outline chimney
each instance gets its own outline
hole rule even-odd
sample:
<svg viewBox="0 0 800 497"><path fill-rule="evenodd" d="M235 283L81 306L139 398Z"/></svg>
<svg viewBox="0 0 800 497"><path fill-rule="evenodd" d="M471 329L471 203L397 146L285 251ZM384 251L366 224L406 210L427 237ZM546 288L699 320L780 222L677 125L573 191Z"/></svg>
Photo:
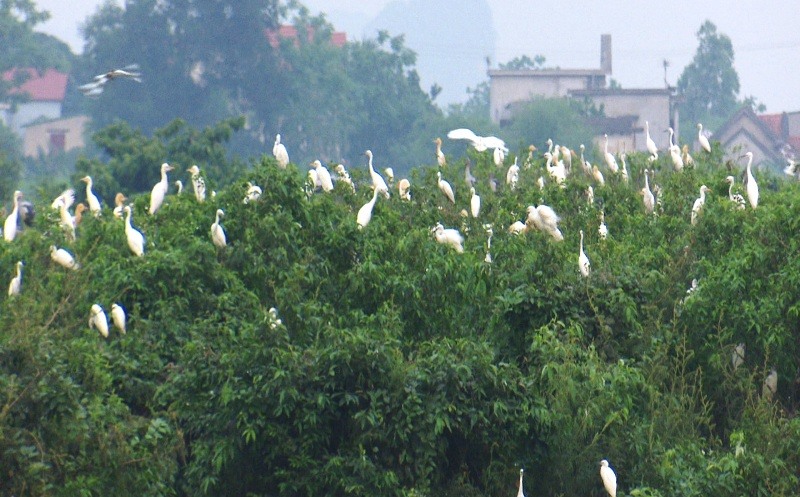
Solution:
<svg viewBox="0 0 800 497"><path fill-rule="evenodd" d="M608 75L612 74L612 57L611 34L601 34L601 58L600 63L601 69L604 73Z"/></svg>

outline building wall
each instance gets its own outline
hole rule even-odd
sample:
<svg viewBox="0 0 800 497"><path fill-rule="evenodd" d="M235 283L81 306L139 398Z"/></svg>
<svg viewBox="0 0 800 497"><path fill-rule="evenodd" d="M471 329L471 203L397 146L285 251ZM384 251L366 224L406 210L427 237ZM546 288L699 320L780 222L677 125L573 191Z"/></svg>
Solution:
<svg viewBox="0 0 800 497"><path fill-rule="evenodd" d="M772 159L769 155L775 151L766 150L762 147L772 142L771 138L766 136L760 126L756 123L749 119L744 118L736 122L724 136L715 136L714 139L719 140L726 152L725 159L737 162L744 166L746 164L741 156L745 153L749 151L753 153L753 165L759 167L772 163Z"/></svg>
<svg viewBox="0 0 800 497"><path fill-rule="evenodd" d="M9 125L19 136L23 136L23 127L28 124L38 119L42 118L50 120L61 118L61 103L53 101L30 101L17 105L17 112L10 116Z"/></svg>
<svg viewBox="0 0 800 497"><path fill-rule="evenodd" d="M605 116L614 117L629 115L637 115L638 119L635 124L637 131L634 135L616 138L618 148L611 148L615 140L614 135L610 136L609 151L615 153L622 150L623 142L627 151L646 151L645 121L649 121L650 134L659 149L666 151L669 143L669 136L666 131L670 125L670 95L665 93L615 94L589 96L597 107L604 106ZM602 133L595 142L604 145Z"/></svg>
<svg viewBox="0 0 800 497"><path fill-rule="evenodd" d="M85 146L84 135L84 129L89 119L87 116L75 116L69 118L56 120L28 126L24 128L23 151L25 156L31 156L48 155L59 151L51 149L51 136L63 134L63 151L67 151Z"/></svg>
<svg viewBox="0 0 800 497"><path fill-rule="evenodd" d="M567 96L570 90L587 89L591 83L591 77L578 75L537 75L535 70L528 71L505 71L510 74L499 75L495 74L491 75L490 94L490 116L493 122L497 123L510 119L511 115L509 108L511 104L532 100L537 97L554 98Z"/></svg>

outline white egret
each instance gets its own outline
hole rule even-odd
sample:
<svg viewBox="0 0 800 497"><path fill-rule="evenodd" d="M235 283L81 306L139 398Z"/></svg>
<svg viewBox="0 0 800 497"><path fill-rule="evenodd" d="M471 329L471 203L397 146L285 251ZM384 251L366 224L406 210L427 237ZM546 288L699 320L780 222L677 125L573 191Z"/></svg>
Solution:
<svg viewBox="0 0 800 497"><path fill-rule="evenodd" d="M181 195L183 190L183 184L181 180L175 180L174 185L175 185L177 190L176 194L179 195Z"/></svg>
<svg viewBox="0 0 800 497"><path fill-rule="evenodd" d="M585 148L584 144L580 144L580 162L585 174L588 176L592 176L593 172L593 169L590 163L586 161L584 156Z"/></svg>
<svg viewBox="0 0 800 497"><path fill-rule="evenodd" d="M700 123L697 124L698 132L698 140L701 147L704 150L708 153L711 153L711 146L709 141L707 137L703 133L703 125Z"/></svg>
<svg viewBox="0 0 800 497"><path fill-rule="evenodd" d="M735 204L738 209L745 209L746 203L744 198L741 194L733 193L733 188L735 180L734 176L729 176L725 177L725 181L729 184L729 191L728 189L729 196L729 200Z"/></svg>
<svg viewBox="0 0 800 497"><path fill-rule="evenodd" d="M797 174L798 170L798 163L792 159L787 159L788 163L788 164L783 170L784 173L789 176L793 177Z"/></svg>
<svg viewBox="0 0 800 497"><path fill-rule="evenodd" d="M700 197L696 199L693 205L691 213L691 224L696 226L698 217L702 212L705 203L705 199L706 193L711 190L705 185L700 186Z"/></svg>
<svg viewBox="0 0 800 497"><path fill-rule="evenodd" d="M583 249L584 235L583 230L580 230L580 236L579 263L579 268L580 272L583 277L588 277L590 270L590 262L588 258Z"/></svg>
<svg viewBox="0 0 800 497"><path fill-rule="evenodd" d="M750 204L753 209L757 207L759 199L759 189L751 170L751 166L753 158L752 152L747 152L746 154L748 161L746 168L745 185L747 197Z"/></svg>
<svg viewBox="0 0 800 497"><path fill-rule="evenodd" d="M221 209L217 209L215 216L215 222L211 225L210 232L211 238L214 245L219 248L225 248L227 243L226 240L226 235L224 230L220 223L220 218L224 216L224 211Z"/></svg>
<svg viewBox="0 0 800 497"><path fill-rule="evenodd" d="M63 203L67 208L71 207L74 202L75 198L73 189L68 189L64 191L57 197L54 200L51 204L51 209L58 210Z"/></svg>
<svg viewBox="0 0 800 497"><path fill-rule="evenodd" d="M123 211L126 215L125 222L125 232L127 243L130 249L135 255L140 257L144 255L144 237L141 232L134 228L131 221L132 215L132 206L125 206Z"/></svg>
<svg viewBox="0 0 800 497"><path fill-rule="evenodd" d="M488 149L501 149L502 152L507 152L508 150L503 140L493 136L486 137L478 136L469 129L461 128L448 132L447 138L455 140L467 140L478 152L482 152Z"/></svg>
<svg viewBox="0 0 800 497"><path fill-rule="evenodd" d="M496 147L498 148L494 148L493 153L493 161L495 165L495 166L500 167L504 162L505 158L505 154L502 148Z"/></svg>
<svg viewBox="0 0 800 497"><path fill-rule="evenodd" d="M446 167L446 159L445 154L441 151L442 139L438 137L433 141L436 145L436 150L435 154L437 161L439 167Z"/></svg>
<svg viewBox="0 0 800 497"><path fill-rule="evenodd" d="M563 241L564 237L557 225L560 220L552 208L546 205L541 205L537 206L531 205L527 207L527 213L526 224L549 234L557 241Z"/></svg>
<svg viewBox="0 0 800 497"><path fill-rule="evenodd" d="M586 190L587 203L591 206L594 205L594 191L593 186L589 185Z"/></svg>
<svg viewBox="0 0 800 497"><path fill-rule="evenodd" d="M540 176L536 181L536 183L539 189L542 190L545 188L545 182L544 177Z"/></svg>
<svg viewBox="0 0 800 497"><path fill-rule="evenodd" d="M271 307L268 311L270 324L270 329L275 329L282 324L282 320L278 316L278 312L275 307Z"/></svg>
<svg viewBox="0 0 800 497"><path fill-rule="evenodd" d="M617 174L619 171L619 167L613 154L608 151L608 135L604 134L605 141L604 150L604 158L607 166L612 173Z"/></svg>
<svg viewBox="0 0 800 497"><path fill-rule="evenodd" d="M446 197L455 205L455 201L454 194L452 186L447 181L442 179L441 171L437 171L437 183L439 188Z"/></svg>
<svg viewBox="0 0 800 497"><path fill-rule="evenodd" d="M521 221L516 221L510 225L508 229L509 233L514 234L518 234L527 232L527 225Z"/></svg>
<svg viewBox="0 0 800 497"><path fill-rule="evenodd" d="M765 379L762 388L762 396L766 401L771 401L775 393L777 393L777 389L778 375L776 369L773 367L770 372Z"/></svg>
<svg viewBox="0 0 800 497"><path fill-rule="evenodd" d="M70 214L65 203L59 203L59 211L62 229L64 230L66 235L69 240L75 240L75 225L76 227L75 219L72 214Z"/></svg>
<svg viewBox="0 0 800 497"><path fill-rule="evenodd" d="M534 162L534 152L538 149L532 144L530 144L528 148L528 154L526 158L523 166L526 170L531 168Z"/></svg>
<svg viewBox="0 0 800 497"><path fill-rule="evenodd" d="M279 167L285 169L289 162L289 157L288 152L286 148L281 142L281 135L277 134L273 147L272 151L274 156L278 163Z"/></svg>
<svg viewBox="0 0 800 497"><path fill-rule="evenodd" d="M189 168L185 170L191 174L191 180L194 193L197 201L203 203L206 197L206 187L205 182L203 178L200 174L200 168L196 165L194 165Z"/></svg>
<svg viewBox="0 0 800 497"><path fill-rule="evenodd" d="M119 191L115 196L115 207L113 211L114 217L122 219L123 215L124 202L128 199Z"/></svg>
<svg viewBox="0 0 800 497"><path fill-rule="evenodd" d="M563 162L555 160L552 154L547 152L543 155L547 160L545 167L550 175L559 185L563 186L566 179L566 170ZM554 160L557 164L553 165Z"/></svg>
<svg viewBox="0 0 800 497"><path fill-rule="evenodd" d="M470 211L473 218L479 217L480 210L481 206L481 198L476 192L474 187L471 187L470 190L471 197L470 202Z"/></svg>
<svg viewBox="0 0 800 497"><path fill-rule="evenodd" d="M602 173L599 169L597 165L593 165L595 166L592 166L592 174L595 180L600 186L604 186L605 183L603 174Z"/></svg>
<svg viewBox="0 0 800 497"><path fill-rule="evenodd" d="M493 229L492 224L484 224L483 226L488 236L487 239L487 243L486 254L484 260L485 263L492 264L491 247L491 242L493 234Z"/></svg>
<svg viewBox="0 0 800 497"><path fill-rule="evenodd" d="M403 178L398 183L398 189L399 195L402 200L411 201L410 185L409 179Z"/></svg>
<svg viewBox="0 0 800 497"><path fill-rule="evenodd" d="M306 192L309 197L315 192L317 188L321 187L321 184L316 169L310 169L307 175L306 188Z"/></svg>
<svg viewBox="0 0 800 497"><path fill-rule="evenodd" d="M101 205L97 197L92 190L93 182L91 177L87 175L80 180L86 183L86 197L90 212L96 217L100 216L101 210Z"/></svg>
<svg viewBox="0 0 800 497"><path fill-rule="evenodd" d="M548 138L546 142L546 143L548 146L547 154L548 153L550 153L552 156L554 145L552 139Z"/></svg>
<svg viewBox="0 0 800 497"><path fill-rule="evenodd" d="M628 184L629 179L629 175L626 163L626 159L627 157L625 153L626 152L624 152L620 154L621 163L621 167L620 170L621 176L625 184Z"/></svg>
<svg viewBox="0 0 800 497"><path fill-rule="evenodd" d="M600 471L600 475L605 489L608 493L610 497L616 497L617 487L617 481L616 476L613 470L609 465L608 461L604 459L600 462L601 466Z"/></svg>
<svg viewBox="0 0 800 497"><path fill-rule="evenodd" d="M251 182L247 182L247 187L245 196L242 203L247 204L258 200L262 194L262 189L257 185L252 184Z"/></svg>
<svg viewBox="0 0 800 497"><path fill-rule="evenodd" d="M151 193L149 212L152 215L156 213L161 206L167 193L169 183L167 175L168 172L175 169L166 162L162 164L160 169L161 173L161 180L153 186Z"/></svg>
<svg viewBox="0 0 800 497"><path fill-rule="evenodd" d="M510 186L511 190L515 190L519 179L519 175L520 169L517 164L517 160L515 157L515 162L508 168L506 176L506 183Z"/></svg>
<svg viewBox="0 0 800 497"><path fill-rule="evenodd" d="M350 186L352 192L355 193L355 187L350 176L348 172L343 164L336 164L335 170L338 176L338 180Z"/></svg>
<svg viewBox="0 0 800 497"><path fill-rule="evenodd" d="M3 232L4 239L9 242L11 242L15 239L17 232L17 227L19 215L19 202L23 195L22 192L17 190L13 195L13 207L11 212L7 217L4 223Z"/></svg>
<svg viewBox="0 0 800 497"><path fill-rule="evenodd" d="M644 173L645 179L645 185L642 189L641 192L643 196L643 201L645 209L647 214L651 214L654 212L655 202L655 197L649 186L649 182L648 178L649 170L645 169Z"/></svg>
<svg viewBox="0 0 800 497"><path fill-rule="evenodd" d="M126 314L124 309L121 305L117 303L113 303L111 307L111 315L112 321L114 326L118 328L122 334L126 334Z"/></svg>
<svg viewBox="0 0 800 497"><path fill-rule="evenodd" d="M524 470L520 469L519 483L517 497L525 497L523 489L523 474Z"/></svg>
<svg viewBox="0 0 800 497"><path fill-rule="evenodd" d="M368 167L373 186L379 193L383 194L385 198L390 199L390 193L387 185L383 178L380 174L376 172L373 166L373 153L368 149L365 153L368 159Z"/></svg>
<svg viewBox="0 0 800 497"><path fill-rule="evenodd" d="M8 288L8 293L9 297L14 296L19 294L21 290L22 276L22 269L24 265L23 261L18 261L16 264L16 275L11 281Z"/></svg>
<svg viewBox="0 0 800 497"><path fill-rule="evenodd" d="M371 199L359 209L356 220L358 228L362 229L367 226L371 219L374 206L376 202L378 194L379 193L377 189L373 189L373 195ZM403 198L403 193L401 193L401 198Z"/></svg>
<svg viewBox="0 0 800 497"><path fill-rule="evenodd" d="M392 168L391 167L387 167L384 169L384 173L387 179L389 184L392 184L394 180L394 173Z"/></svg>
<svg viewBox="0 0 800 497"><path fill-rule="evenodd" d="M692 157L689 152L689 148L688 144L684 144L682 148L681 149L682 153L681 157L683 162L686 166L692 166L694 165L694 161Z"/></svg>
<svg viewBox="0 0 800 497"><path fill-rule="evenodd" d="M323 191L328 192L332 191L334 187L332 179L329 170L318 160L314 160L311 164L316 172L317 179Z"/></svg>
<svg viewBox="0 0 800 497"><path fill-rule="evenodd" d="M77 270L80 269L80 265L75 261L73 256L66 250L62 248L58 248L53 245L50 248L51 259L63 267L69 269Z"/></svg>
<svg viewBox="0 0 800 497"><path fill-rule="evenodd" d="M670 141L669 150L670 156L673 163L674 169L677 171L682 171L684 164L683 158L681 156L681 152L679 147L673 143L674 130L670 127L668 130L670 136L669 143Z"/></svg>
<svg viewBox="0 0 800 497"><path fill-rule="evenodd" d="M109 329L107 317L101 306L97 304L92 304L90 312L90 317L88 323L90 328L96 328L104 338L108 338L109 334Z"/></svg>
<svg viewBox="0 0 800 497"><path fill-rule="evenodd" d="M646 147L650 154L651 154L652 160L657 160L658 156L658 149L656 145L649 132L649 125L648 121L645 121L646 141Z"/></svg>
<svg viewBox="0 0 800 497"><path fill-rule="evenodd" d="M598 232L600 237L602 240L606 240L608 235L608 230L607 226L604 221L604 211L600 211L600 223L598 228Z"/></svg>
<svg viewBox="0 0 800 497"><path fill-rule="evenodd" d="M732 365L734 371L740 366L744 363L745 353L745 344L740 342L741 343L737 344L732 353Z"/></svg>
<svg viewBox="0 0 800 497"><path fill-rule="evenodd" d="M563 156L563 161L566 167L567 174L571 172L572 164L572 159L573 153L567 146L561 146L561 152Z"/></svg>
<svg viewBox="0 0 800 497"><path fill-rule="evenodd" d="M464 249L463 248L464 237L460 234L458 230L451 228L447 229L440 223L438 223L433 229L435 239L439 243L451 246L458 253L463 253Z"/></svg>

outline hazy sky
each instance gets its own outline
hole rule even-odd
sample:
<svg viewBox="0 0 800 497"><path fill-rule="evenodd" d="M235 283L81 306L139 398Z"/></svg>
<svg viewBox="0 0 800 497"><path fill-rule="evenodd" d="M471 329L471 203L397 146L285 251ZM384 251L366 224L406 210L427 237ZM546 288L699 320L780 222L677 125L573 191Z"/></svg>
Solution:
<svg viewBox="0 0 800 497"><path fill-rule="evenodd" d="M487 0L491 7L496 43L493 64L506 61L518 55L545 55L548 65L566 68L599 68L600 34L612 34L613 76L624 88L663 87L663 59L670 61L667 78L673 85L683 69L691 60L697 47L696 32L706 18L732 39L735 55L735 66L741 81L741 96L753 95L772 112L800 110L800 9L797 0L749 0L734 2L727 0L673 0L669 2L645 2L637 0L573 0ZM375 36L364 29L386 4L408 0L304 0L313 13L324 11L338 29L347 31L350 40ZM37 6L51 12L54 17L40 28L66 41L77 51L82 45L77 27L103 0L36 0ZM441 53L411 46L422 58L434 58L442 64L462 64L470 66L481 63L487 54L479 53L470 45L469 32L461 40L453 40L451 53ZM435 74L422 74L423 85L435 81L444 86L446 82L438 81ZM418 15L409 10L409 16Z"/></svg>

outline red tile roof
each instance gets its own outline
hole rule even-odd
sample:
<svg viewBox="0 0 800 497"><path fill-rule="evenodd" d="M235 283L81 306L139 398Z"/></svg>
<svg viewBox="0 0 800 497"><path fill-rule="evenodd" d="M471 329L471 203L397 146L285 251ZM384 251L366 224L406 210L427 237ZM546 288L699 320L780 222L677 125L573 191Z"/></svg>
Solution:
<svg viewBox="0 0 800 497"><path fill-rule="evenodd" d="M788 138L788 142L796 152L800 152L800 136L791 136Z"/></svg>
<svg viewBox="0 0 800 497"><path fill-rule="evenodd" d="M763 114L758 116L761 121L778 137L782 137L782 114Z"/></svg>
<svg viewBox="0 0 800 497"><path fill-rule="evenodd" d="M297 27L290 25L282 25L276 30L266 30L266 35L270 44L273 48L277 48L280 44L280 39L289 39L296 40L298 36ZM343 47L347 41L345 32L333 32L331 35L331 44L337 47ZM312 40L314 36L314 28L311 26L307 26L307 39Z"/></svg>
<svg viewBox="0 0 800 497"><path fill-rule="evenodd" d="M2 75L3 80L8 81L13 80L17 70L27 71L30 76L20 87L11 89L10 93L27 93L30 99L34 101L56 101L60 102L64 100L67 84L68 75L52 69L48 69L42 74L32 68L14 69L4 72Z"/></svg>

